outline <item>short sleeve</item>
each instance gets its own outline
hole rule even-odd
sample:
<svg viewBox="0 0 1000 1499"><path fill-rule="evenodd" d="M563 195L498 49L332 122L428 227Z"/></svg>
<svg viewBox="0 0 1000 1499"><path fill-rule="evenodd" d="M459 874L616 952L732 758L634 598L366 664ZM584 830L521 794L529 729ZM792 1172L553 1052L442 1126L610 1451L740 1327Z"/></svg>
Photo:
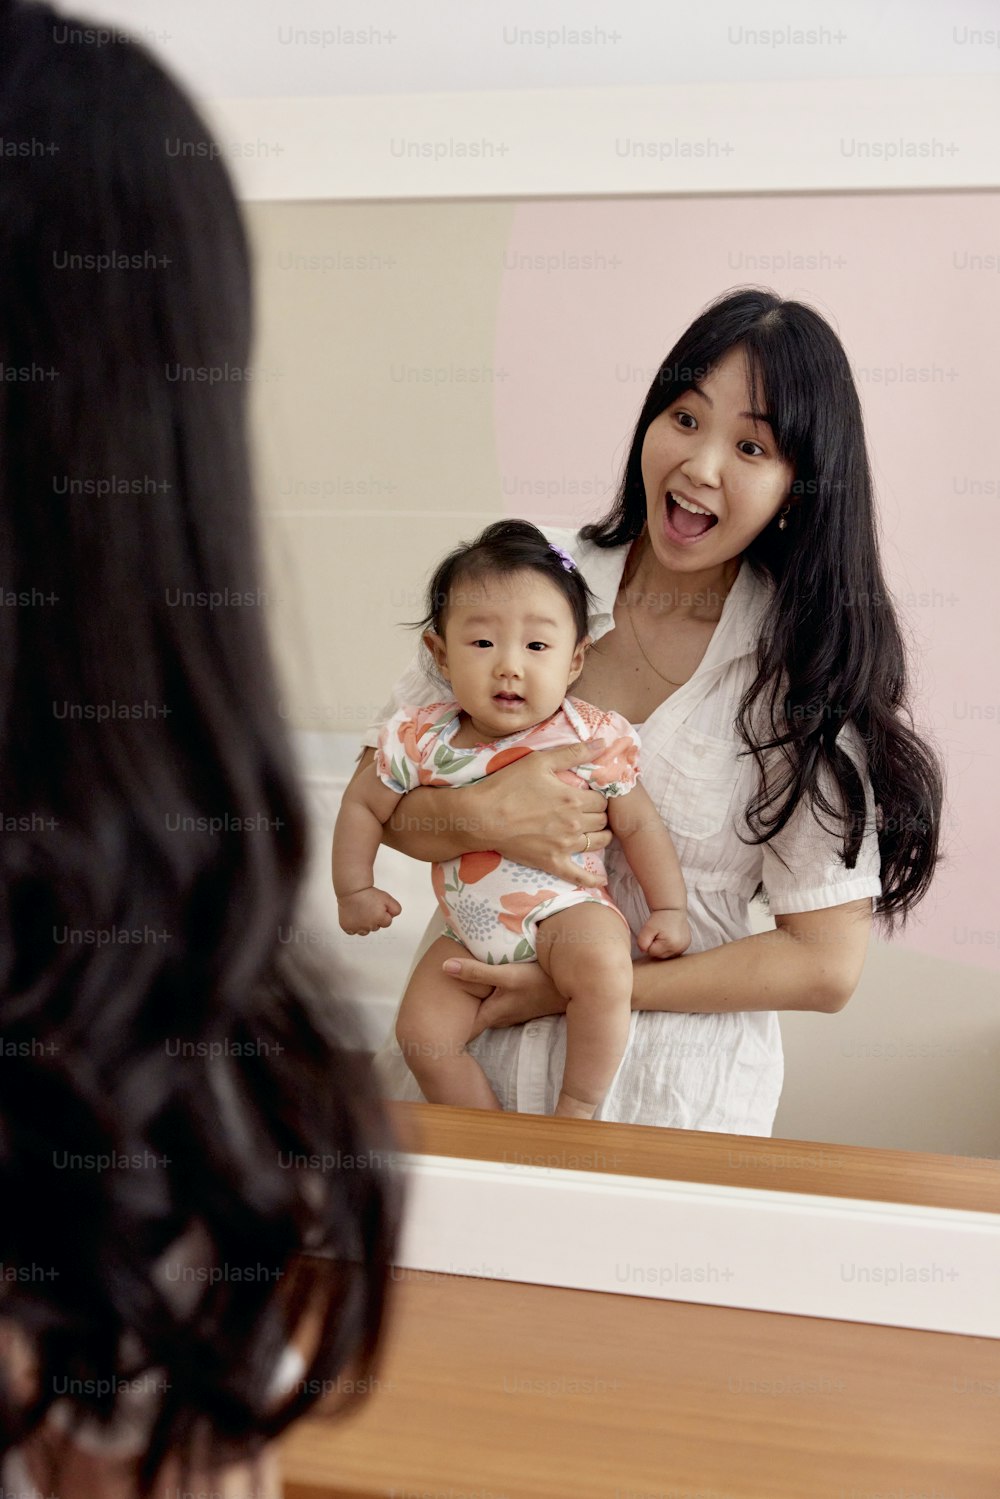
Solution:
<svg viewBox="0 0 1000 1499"><path fill-rule="evenodd" d="M420 758L417 740L417 727L414 717L415 705L405 704L389 716L378 732L375 748L375 767L380 780L393 791L403 794L419 785Z"/></svg>
<svg viewBox="0 0 1000 1499"><path fill-rule="evenodd" d="M633 789L639 778L641 740L637 732L628 720L616 712L591 709L599 714L599 720L588 724L590 736L603 738L606 747L594 761L575 768L575 773L583 778L591 788L608 798L625 795Z"/></svg>
<svg viewBox="0 0 1000 1499"><path fill-rule="evenodd" d="M833 831L828 830L818 821L808 798L801 800L787 825L762 846L762 879L771 915L795 914L838 905L866 897L878 897L882 892L874 797L867 771L867 760L863 740L853 724L847 724L838 737L838 746L848 754L862 775L865 791L866 813L865 827L855 867L847 870L842 860L843 838L830 814L820 814ZM822 767L818 781L831 806L840 807L843 803L838 787L827 766Z"/></svg>

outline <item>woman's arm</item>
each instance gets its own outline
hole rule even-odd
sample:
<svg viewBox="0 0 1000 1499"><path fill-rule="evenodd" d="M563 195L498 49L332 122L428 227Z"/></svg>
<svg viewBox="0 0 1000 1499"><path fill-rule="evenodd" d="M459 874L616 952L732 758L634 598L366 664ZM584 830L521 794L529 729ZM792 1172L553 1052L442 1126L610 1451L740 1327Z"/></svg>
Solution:
<svg viewBox="0 0 1000 1499"><path fill-rule="evenodd" d="M635 962L632 1009L700 1013L770 1010L806 1010L833 1013L842 1009L853 995L863 969L871 928L871 898L866 898L806 913L775 916L776 929L728 942L710 950L665 962Z"/></svg>
<svg viewBox="0 0 1000 1499"><path fill-rule="evenodd" d="M532 752L468 787L420 787L406 794L383 828L382 842L414 859L436 863L476 850L495 850L512 860L579 884L603 885L601 875L592 875L571 859L583 850L589 833L591 850L603 849L611 840L605 817L606 799L598 792L565 784L556 773L593 760L594 742ZM351 784L374 762L374 749L365 747Z"/></svg>
<svg viewBox="0 0 1000 1499"><path fill-rule="evenodd" d="M867 898L807 913L775 916L776 929L728 942L710 950L663 961L640 959L633 963L632 1009L684 1013L713 1013L772 1010L799 1010L835 1013L845 1006L857 986L864 964L871 926L871 899ZM564 1011L567 1003L538 964L484 965L470 959L452 960L450 969L463 979L495 985L494 993L481 1004L469 1039L487 1029L502 1028Z"/></svg>

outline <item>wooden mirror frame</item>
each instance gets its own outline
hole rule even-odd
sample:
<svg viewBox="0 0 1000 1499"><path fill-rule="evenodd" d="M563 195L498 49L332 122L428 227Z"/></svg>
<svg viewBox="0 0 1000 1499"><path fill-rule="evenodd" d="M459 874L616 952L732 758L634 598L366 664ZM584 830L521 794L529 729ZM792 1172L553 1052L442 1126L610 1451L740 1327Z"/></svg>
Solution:
<svg viewBox="0 0 1000 1499"><path fill-rule="evenodd" d="M410 1199L398 1263L405 1268L1000 1338L1000 1297L983 1293L996 1285L1000 1263L1000 1161L766 1138L390 1102Z"/></svg>

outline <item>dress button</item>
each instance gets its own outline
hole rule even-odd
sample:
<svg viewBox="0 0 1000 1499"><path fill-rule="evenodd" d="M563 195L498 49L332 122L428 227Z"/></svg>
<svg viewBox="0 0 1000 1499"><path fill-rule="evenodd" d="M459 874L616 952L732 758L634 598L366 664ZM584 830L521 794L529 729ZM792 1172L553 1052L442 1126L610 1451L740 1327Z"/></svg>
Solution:
<svg viewBox="0 0 1000 1499"><path fill-rule="evenodd" d="M704 752L704 746L694 746L694 753L696 757L701 758Z"/></svg>

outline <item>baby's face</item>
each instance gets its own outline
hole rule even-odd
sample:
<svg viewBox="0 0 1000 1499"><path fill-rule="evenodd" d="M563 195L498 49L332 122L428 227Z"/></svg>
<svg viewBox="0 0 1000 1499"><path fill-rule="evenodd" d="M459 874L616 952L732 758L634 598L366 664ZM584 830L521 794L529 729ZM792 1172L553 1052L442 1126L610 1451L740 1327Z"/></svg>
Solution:
<svg viewBox="0 0 1000 1499"><path fill-rule="evenodd" d="M515 574L460 582L450 595L445 619L444 640L430 633L424 637L455 696L484 740L506 736L534 726L554 714L582 669L587 641L577 644L572 608L557 586L533 569Z"/></svg>

